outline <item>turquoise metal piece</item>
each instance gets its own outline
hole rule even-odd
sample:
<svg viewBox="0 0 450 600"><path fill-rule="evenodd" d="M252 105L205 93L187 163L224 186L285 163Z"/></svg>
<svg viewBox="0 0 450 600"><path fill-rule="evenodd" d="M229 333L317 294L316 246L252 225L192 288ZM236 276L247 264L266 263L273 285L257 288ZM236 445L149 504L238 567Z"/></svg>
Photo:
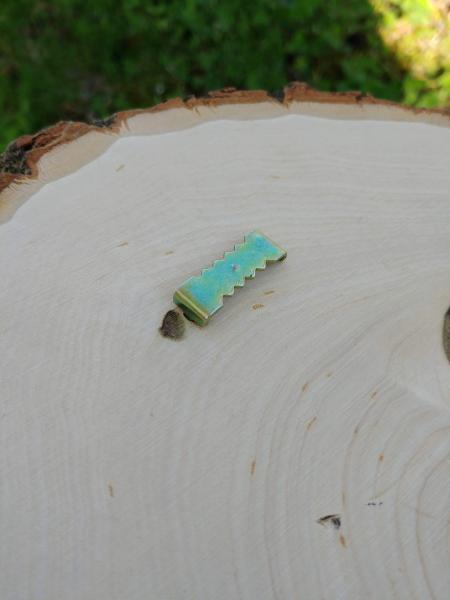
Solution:
<svg viewBox="0 0 450 600"><path fill-rule="evenodd" d="M259 231L254 231L245 236L244 242L235 246L234 250L224 254L224 258L218 260L210 267L203 270L201 275L192 277L185 282L174 294L173 300L183 311L186 317L202 326L206 325L213 314L223 306L223 295L233 295L235 287L243 287L246 278L253 278L257 269L265 269L267 263L280 261L286 258L287 252Z"/></svg>

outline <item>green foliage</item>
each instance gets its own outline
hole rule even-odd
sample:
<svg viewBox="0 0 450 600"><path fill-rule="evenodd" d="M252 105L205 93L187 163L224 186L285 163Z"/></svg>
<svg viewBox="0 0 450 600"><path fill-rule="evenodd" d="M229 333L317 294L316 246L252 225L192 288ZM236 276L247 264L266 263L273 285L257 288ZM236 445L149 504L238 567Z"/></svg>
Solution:
<svg viewBox="0 0 450 600"><path fill-rule="evenodd" d="M381 17L380 33L387 46L396 56L399 62L408 71L403 83L404 101L409 104L426 108L450 105L450 8L448 0L371 0L374 8Z"/></svg>
<svg viewBox="0 0 450 600"><path fill-rule="evenodd" d="M85 120L105 117L113 112L127 108L145 107L174 96L198 95L226 86L251 89L260 88L276 91L292 80L302 80L319 89L340 91L356 89L389 99L402 100L404 71L386 49L377 31L379 17L366 0L258 0L251 2L240 0L3 0L0 5L0 141L2 145L21 134L33 132L60 119Z"/></svg>

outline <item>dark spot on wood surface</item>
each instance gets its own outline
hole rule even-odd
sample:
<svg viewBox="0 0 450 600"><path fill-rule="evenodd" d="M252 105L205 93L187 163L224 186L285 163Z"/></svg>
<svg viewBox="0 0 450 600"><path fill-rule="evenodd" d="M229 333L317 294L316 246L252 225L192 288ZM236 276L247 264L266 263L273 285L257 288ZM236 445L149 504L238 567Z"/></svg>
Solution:
<svg viewBox="0 0 450 600"><path fill-rule="evenodd" d="M168 250L170 251L166 251L165 254L166 256L174 254L174 251L172 250Z"/></svg>
<svg viewBox="0 0 450 600"><path fill-rule="evenodd" d="M304 383L302 387L302 393L305 393L309 387L309 385L310 385L308 381Z"/></svg>
<svg viewBox="0 0 450 600"><path fill-rule="evenodd" d="M109 495L111 498L114 498L114 489L112 484L110 482L108 485L108 489Z"/></svg>
<svg viewBox="0 0 450 600"><path fill-rule="evenodd" d="M129 242L128 244L128 241L124 241L120 243L119 243L117 247L121 247L128 246Z"/></svg>
<svg viewBox="0 0 450 600"><path fill-rule="evenodd" d="M259 309L264 307L264 304L258 303L256 303L252 305L252 309L255 310Z"/></svg>
<svg viewBox="0 0 450 600"><path fill-rule="evenodd" d="M117 172L121 171L125 166L126 165L122 164L118 166L115 170Z"/></svg>
<svg viewBox="0 0 450 600"><path fill-rule="evenodd" d="M347 548L347 543L345 537L341 534L339 537L340 544L341 544L343 548Z"/></svg>
<svg viewBox="0 0 450 600"><path fill-rule="evenodd" d="M444 318L443 337L443 341L444 351L449 362L450 362L450 306L446 313Z"/></svg>
<svg viewBox="0 0 450 600"><path fill-rule="evenodd" d="M309 431L316 422L317 420L317 416L313 416L308 422L306 428L307 431Z"/></svg>
<svg viewBox="0 0 450 600"><path fill-rule="evenodd" d="M252 476L254 475L256 468L256 460L253 460L251 464L251 466L250 471Z"/></svg>
<svg viewBox="0 0 450 600"><path fill-rule="evenodd" d="M166 314L163 319L161 326L159 330L162 336L171 338L172 339L179 339L183 336L185 329L185 320L183 314L179 311L174 309L170 309Z"/></svg>
<svg viewBox="0 0 450 600"><path fill-rule="evenodd" d="M332 515L327 515L317 520L317 523L325 527L331 527L337 530L340 529L341 525L341 518L339 514L330 514Z"/></svg>
<svg viewBox="0 0 450 600"><path fill-rule="evenodd" d="M270 295L276 292L274 291L276 290L266 290L268 291L264 291L264 295Z"/></svg>
<svg viewBox="0 0 450 600"><path fill-rule="evenodd" d="M374 502L376 501L371 501L367 503L367 506L379 506L383 505L383 502L382 501Z"/></svg>
<svg viewBox="0 0 450 600"><path fill-rule="evenodd" d="M384 455L382 452L379 456L378 460L380 461L378 462L383 462L384 460Z"/></svg>

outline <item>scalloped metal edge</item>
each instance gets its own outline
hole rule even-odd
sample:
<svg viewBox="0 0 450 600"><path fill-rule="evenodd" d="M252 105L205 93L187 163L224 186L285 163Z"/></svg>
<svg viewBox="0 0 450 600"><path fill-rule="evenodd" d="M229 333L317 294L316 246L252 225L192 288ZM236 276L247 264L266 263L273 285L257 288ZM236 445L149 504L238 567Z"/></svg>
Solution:
<svg viewBox="0 0 450 600"><path fill-rule="evenodd" d="M256 271L265 269L267 263L278 262L286 258L287 252L260 231L255 230L245 236L243 243L235 245L234 250L225 252L223 258L216 260L211 267L202 270L201 275L192 277L185 281L181 287L176 290L173 297L174 303L180 307L187 318L195 322L201 326L205 326L213 315L223 306L223 296L233 295L235 287L242 287L245 283L245 279L255 277Z"/></svg>

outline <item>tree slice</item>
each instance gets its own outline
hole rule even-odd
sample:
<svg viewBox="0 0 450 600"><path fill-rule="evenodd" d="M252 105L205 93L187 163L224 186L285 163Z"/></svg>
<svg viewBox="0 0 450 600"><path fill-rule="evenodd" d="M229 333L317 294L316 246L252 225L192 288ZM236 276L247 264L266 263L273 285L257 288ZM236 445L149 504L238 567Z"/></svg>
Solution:
<svg viewBox="0 0 450 600"><path fill-rule="evenodd" d="M105 127L66 123L14 143L4 157L0 215L0 355L1 600L282 599L447 599L450 586L449 554L450 472L450 367L443 348L443 322L450 303L450 119L443 113L413 110L361 96L321 94L297 84L286 89L281 103L262 92L224 91L202 100L172 101L153 109L119 114ZM183 337L176 341L158 332L176 287L231 249L257 228L288 250L287 260L262 272L233 295L204 329L187 322Z"/></svg>

